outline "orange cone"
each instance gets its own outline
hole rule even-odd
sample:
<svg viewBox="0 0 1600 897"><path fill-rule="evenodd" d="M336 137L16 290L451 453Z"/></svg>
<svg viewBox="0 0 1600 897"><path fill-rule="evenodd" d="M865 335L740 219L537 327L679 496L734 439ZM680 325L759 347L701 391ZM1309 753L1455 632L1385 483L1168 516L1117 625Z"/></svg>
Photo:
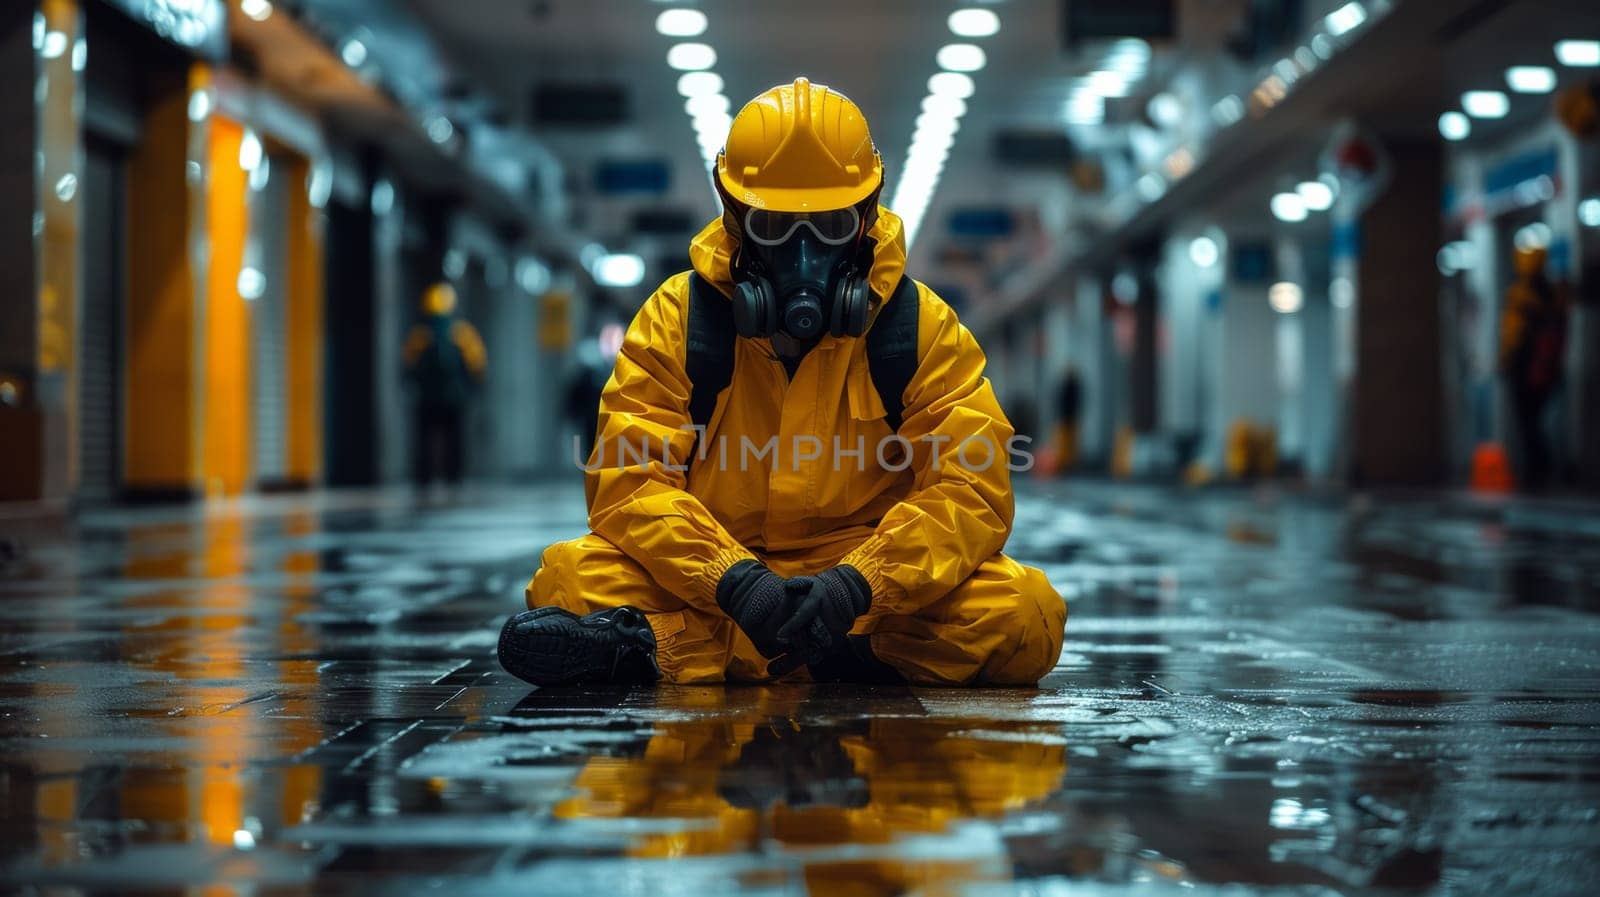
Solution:
<svg viewBox="0 0 1600 897"><path fill-rule="evenodd" d="M1474 491L1490 493L1510 493L1514 488L1514 482L1508 457L1504 447L1497 443L1487 442L1478 445L1474 451L1471 475L1471 487Z"/></svg>

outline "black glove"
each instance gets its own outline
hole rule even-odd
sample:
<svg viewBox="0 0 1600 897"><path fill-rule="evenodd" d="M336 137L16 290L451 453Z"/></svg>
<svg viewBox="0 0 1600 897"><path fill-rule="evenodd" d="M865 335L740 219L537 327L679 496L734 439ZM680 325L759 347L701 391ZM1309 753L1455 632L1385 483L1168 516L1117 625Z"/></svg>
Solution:
<svg viewBox="0 0 1600 897"><path fill-rule="evenodd" d="M845 638L858 616L870 607L872 597L869 584L857 570L847 565L840 565L813 576L794 577L784 582L794 606L790 618L777 632L777 640L790 648L790 654L769 666L769 675L780 676L804 664L814 664L845 645Z"/></svg>
<svg viewBox="0 0 1600 897"><path fill-rule="evenodd" d="M770 659L783 654L789 647L779 638L779 630L790 618L794 602L785 588L785 580L757 561L746 559L731 566L719 581L716 593L717 604L744 632L763 656Z"/></svg>
<svg viewBox="0 0 1600 897"><path fill-rule="evenodd" d="M851 734L847 729L832 727L798 727L782 719L755 726L753 738L741 748L738 760L718 773L717 793L732 806L744 809L767 809L781 802L792 808L819 806L858 808L868 805L871 795L867 782L842 744L841 736Z"/></svg>

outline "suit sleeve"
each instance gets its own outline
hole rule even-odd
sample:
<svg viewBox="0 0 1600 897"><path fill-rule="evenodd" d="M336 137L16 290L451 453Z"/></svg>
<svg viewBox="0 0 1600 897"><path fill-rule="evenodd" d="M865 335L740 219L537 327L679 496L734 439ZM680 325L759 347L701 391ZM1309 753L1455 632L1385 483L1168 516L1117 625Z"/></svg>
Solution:
<svg viewBox="0 0 1600 897"><path fill-rule="evenodd" d="M920 330L921 362L905 394L905 413L899 435L911 443L915 475L914 492L883 515L873 534L841 561L858 569L872 587L873 603L865 617L868 624L885 615L914 613L951 591L1004 546L1014 518L1008 450L1013 431L984 373L985 358L975 339L946 304L925 287L923 291Z"/></svg>
<svg viewBox="0 0 1600 897"><path fill-rule="evenodd" d="M755 555L738 543L698 499L686 490L686 469L696 442L688 407L692 387L685 371L685 310L687 303L687 277L673 277L647 300L630 326L600 403L598 438L586 478L591 528L641 565L662 588L699 608L716 610L715 591L719 579L732 564Z"/></svg>
<svg viewBox="0 0 1600 897"><path fill-rule="evenodd" d="M451 333L466 366L469 372L475 379L482 380L485 374L487 362L486 348L479 333L475 327L466 321L456 321L453 326Z"/></svg>
<svg viewBox="0 0 1600 897"><path fill-rule="evenodd" d="M433 343L429 329L418 323L410 329L403 347L402 358L404 365L408 370L415 366L422 354Z"/></svg>

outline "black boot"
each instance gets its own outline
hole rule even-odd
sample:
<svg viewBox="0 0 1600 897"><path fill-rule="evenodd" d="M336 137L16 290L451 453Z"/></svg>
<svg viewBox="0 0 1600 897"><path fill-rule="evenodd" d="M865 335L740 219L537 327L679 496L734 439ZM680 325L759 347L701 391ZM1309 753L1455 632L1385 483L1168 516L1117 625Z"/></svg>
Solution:
<svg viewBox="0 0 1600 897"><path fill-rule="evenodd" d="M559 607L543 607L513 615L502 628L498 645L498 659L504 670L536 686L556 686L608 684L646 684L655 682L661 674L655 658L655 637L643 613L630 605L591 613L582 617Z"/></svg>

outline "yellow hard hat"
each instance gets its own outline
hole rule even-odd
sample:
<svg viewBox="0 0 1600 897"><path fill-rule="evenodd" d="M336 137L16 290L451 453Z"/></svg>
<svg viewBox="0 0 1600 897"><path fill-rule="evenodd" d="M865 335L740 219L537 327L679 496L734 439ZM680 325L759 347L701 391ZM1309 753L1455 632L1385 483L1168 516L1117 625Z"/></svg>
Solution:
<svg viewBox="0 0 1600 897"><path fill-rule="evenodd" d="M751 207L782 212L831 210L852 206L870 196L882 183L882 163L870 137L866 120L856 104L843 95L800 76L792 84L773 87L746 104L732 122L726 145L717 162L718 180L728 196Z"/></svg>
<svg viewBox="0 0 1600 897"><path fill-rule="evenodd" d="M446 315L452 313L457 305L457 293L449 283L439 282L430 286L423 295L422 306L425 313L431 315Z"/></svg>

